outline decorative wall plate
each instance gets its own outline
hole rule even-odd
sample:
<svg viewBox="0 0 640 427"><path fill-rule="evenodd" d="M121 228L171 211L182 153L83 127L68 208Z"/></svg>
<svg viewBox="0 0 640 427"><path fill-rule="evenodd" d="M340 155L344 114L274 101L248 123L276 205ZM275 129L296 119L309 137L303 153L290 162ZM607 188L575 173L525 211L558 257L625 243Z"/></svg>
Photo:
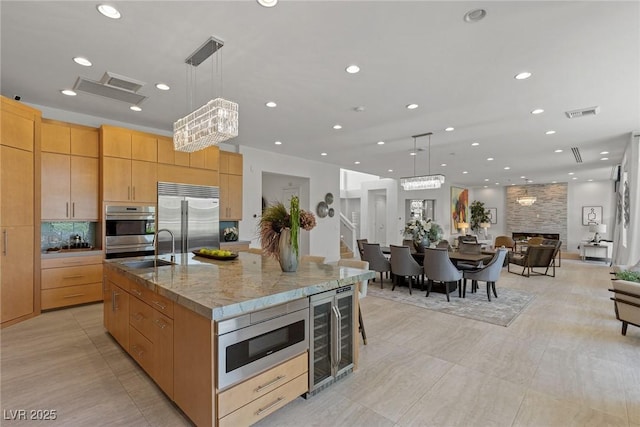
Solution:
<svg viewBox="0 0 640 427"><path fill-rule="evenodd" d="M316 209L317 215L321 218L323 218L327 216L329 209L327 203L324 201L320 201L322 202L319 202Z"/></svg>
<svg viewBox="0 0 640 427"><path fill-rule="evenodd" d="M327 204L328 205L332 204L334 200L334 198L333 194L329 192L325 196L325 201Z"/></svg>
<svg viewBox="0 0 640 427"><path fill-rule="evenodd" d="M329 217L333 217L335 212L333 208L329 208L328 215Z"/></svg>

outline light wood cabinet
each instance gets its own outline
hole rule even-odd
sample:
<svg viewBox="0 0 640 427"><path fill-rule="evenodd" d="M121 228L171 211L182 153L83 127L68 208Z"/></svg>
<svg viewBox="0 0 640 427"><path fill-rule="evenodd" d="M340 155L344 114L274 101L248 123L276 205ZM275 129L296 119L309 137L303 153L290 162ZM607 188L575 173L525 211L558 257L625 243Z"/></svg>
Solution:
<svg viewBox="0 0 640 427"><path fill-rule="evenodd" d="M107 272L104 277L103 290L104 288L104 326L113 337L127 352L129 348L129 295L126 290L120 287L117 283L122 283L121 276Z"/></svg>
<svg viewBox="0 0 640 427"><path fill-rule="evenodd" d="M41 260L41 309L43 310L99 301L103 299L102 286L102 255L97 255L60 258L50 258Z"/></svg>
<svg viewBox="0 0 640 427"><path fill-rule="evenodd" d="M173 370L174 362L174 329L173 320L156 309L152 311L152 322L153 326L152 339L154 347L153 367L154 377L155 381L160 387L169 397L173 398L173 390L174 374Z"/></svg>
<svg viewBox="0 0 640 427"><path fill-rule="evenodd" d="M241 154L221 151L219 156L220 160L219 182L220 192L220 220L227 221L234 221L242 219L243 179L242 175L243 171L243 162Z"/></svg>
<svg viewBox="0 0 640 427"><path fill-rule="evenodd" d="M39 230L33 226L40 221L39 212L35 213L35 197L39 198L39 176L35 172L34 165L40 145L40 112L23 104L2 97L0 117L0 297L0 321L3 326L25 319L39 313L39 297L34 291L39 285L39 271L34 271L36 253L34 248L39 238Z"/></svg>
<svg viewBox="0 0 640 427"><path fill-rule="evenodd" d="M186 184L198 185L217 186L219 185L219 177L217 171L211 170L190 168L188 167L173 165L158 164L158 181L165 182L176 182Z"/></svg>
<svg viewBox="0 0 640 427"><path fill-rule="evenodd" d="M111 157L103 157L103 164L102 182L103 190L103 201L128 201L156 203L157 195L157 164L155 163Z"/></svg>
<svg viewBox="0 0 640 427"><path fill-rule="evenodd" d="M93 158L51 153L41 153L41 186L47 190L42 192L41 213L42 220L67 220L71 219L91 221L97 221L99 217L98 197L99 187L98 158Z"/></svg>
<svg viewBox="0 0 640 427"><path fill-rule="evenodd" d="M41 151L55 153L97 158L99 157L99 136L98 129L69 123L43 119L41 126L42 131L41 142Z"/></svg>

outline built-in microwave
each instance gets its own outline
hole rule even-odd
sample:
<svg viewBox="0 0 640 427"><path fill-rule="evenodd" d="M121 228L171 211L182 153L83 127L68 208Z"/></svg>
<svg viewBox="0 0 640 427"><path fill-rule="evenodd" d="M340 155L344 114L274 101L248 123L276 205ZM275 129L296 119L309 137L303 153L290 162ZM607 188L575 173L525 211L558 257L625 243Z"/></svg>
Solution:
<svg viewBox="0 0 640 427"><path fill-rule="evenodd" d="M221 321L217 323L218 361L218 389L223 389L242 381L279 364L306 351L308 347L309 301L307 297L284 304Z"/></svg>
<svg viewBox="0 0 640 427"><path fill-rule="evenodd" d="M107 205L105 213L105 232L106 240L105 244L106 254L106 258L116 258L147 255L154 255L153 239L155 234L155 225L156 213L155 206L119 206Z"/></svg>

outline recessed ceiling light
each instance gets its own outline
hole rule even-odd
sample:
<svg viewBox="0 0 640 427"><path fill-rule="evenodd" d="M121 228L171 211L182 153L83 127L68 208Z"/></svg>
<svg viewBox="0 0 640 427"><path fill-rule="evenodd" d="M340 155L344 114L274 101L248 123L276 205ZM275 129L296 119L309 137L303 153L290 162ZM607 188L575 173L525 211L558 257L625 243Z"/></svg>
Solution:
<svg viewBox="0 0 640 427"><path fill-rule="evenodd" d="M603 157L599 160L605 161L603 160L609 160L609 158L607 157Z"/></svg>
<svg viewBox="0 0 640 427"><path fill-rule="evenodd" d="M484 188L488 188L488 186L486 185L484 185Z"/></svg>
<svg viewBox="0 0 640 427"><path fill-rule="evenodd" d="M496 182L495 185L500 185L499 182Z"/></svg>
<svg viewBox="0 0 640 427"><path fill-rule="evenodd" d="M505 170L510 170L510 167L509 166L505 166L504 169Z"/></svg>
<svg viewBox="0 0 640 427"><path fill-rule="evenodd" d="M133 105L129 107L132 111L138 112L142 111L142 108L136 105Z"/></svg>
<svg viewBox="0 0 640 427"><path fill-rule="evenodd" d="M450 132L454 130L454 128L452 127L448 127L444 129L446 130L444 131Z"/></svg>
<svg viewBox="0 0 640 427"><path fill-rule="evenodd" d="M271 8L269 7L274 7L278 2L278 0L257 0L258 4L259 4L264 7Z"/></svg>
<svg viewBox="0 0 640 427"><path fill-rule="evenodd" d="M333 126L333 129L337 130L342 129L342 126L338 124L337 124Z"/></svg>
<svg viewBox="0 0 640 427"><path fill-rule="evenodd" d="M557 183L557 181L552 181L553 184Z"/></svg>
<svg viewBox="0 0 640 427"><path fill-rule="evenodd" d="M574 175L574 172L569 172L568 175Z"/></svg>
<svg viewBox="0 0 640 427"><path fill-rule="evenodd" d="M66 90L61 90L61 93L68 96L75 96L77 95L75 91L68 89L64 89Z"/></svg>
<svg viewBox="0 0 640 427"><path fill-rule="evenodd" d="M352 74L358 73L360 71L360 67L356 65L351 65L347 67L345 69L347 73Z"/></svg>
<svg viewBox="0 0 640 427"><path fill-rule="evenodd" d="M417 152L413 151L411 151L410 154L412 156L416 156L417 154Z"/></svg>
<svg viewBox="0 0 640 427"><path fill-rule="evenodd" d="M439 166L444 167L448 165L445 163L443 163Z"/></svg>
<svg viewBox="0 0 640 427"><path fill-rule="evenodd" d="M97 10L103 15L109 18L114 19L119 19L121 16L120 12L114 7L110 5L105 4L101 4L97 6Z"/></svg>
<svg viewBox="0 0 640 427"><path fill-rule="evenodd" d="M573 177L572 180L577 180L578 178L577 177Z"/></svg>
<svg viewBox="0 0 640 427"><path fill-rule="evenodd" d="M527 177L523 176L520 176L521 179L525 179Z"/></svg>
<svg viewBox="0 0 640 427"><path fill-rule="evenodd" d="M558 153L560 153L564 151L561 149L557 149L553 152Z"/></svg>
<svg viewBox="0 0 640 427"><path fill-rule="evenodd" d="M515 75L514 79L521 80L528 79L530 76L531 78L532 73L528 72L522 72Z"/></svg>
<svg viewBox="0 0 640 427"><path fill-rule="evenodd" d="M495 159L493 157L489 157L485 160L489 161L493 161Z"/></svg>
<svg viewBox="0 0 640 427"><path fill-rule="evenodd" d="M478 146L481 145L477 142L475 142L470 145L474 146Z"/></svg>
<svg viewBox="0 0 640 427"><path fill-rule="evenodd" d="M354 164L358 165L359 163L360 165L360 161L355 161Z"/></svg>
<svg viewBox="0 0 640 427"><path fill-rule="evenodd" d="M602 155L605 155L610 153L607 151L603 151L599 153Z"/></svg>
<svg viewBox="0 0 640 427"><path fill-rule="evenodd" d="M73 61L80 65L88 67L93 65L92 64L87 58L81 57L75 57L74 56Z"/></svg>
<svg viewBox="0 0 640 427"><path fill-rule="evenodd" d="M280 141L275 141L274 144L277 145L282 145L282 142Z"/></svg>
<svg viewBox="0 0 640 427"><path fill-rule="evenodd" d="M418 108L418 104L409 104L405 106L407 107L406 108L411 110L414 109Z"/></svg>
<svg viewBox="0 0 640 427"><path fill-rule="evenodd" d="M393 169L388 169L388 172L393 172Z"/></svg>
<svg viewBox="0 0 640 427"><path fill-rule="evenodd" d="M465 174L468 174L468 171L464 171L461 173Z"/></svg>
<svg viewBox="0 0 640 427"><path fill-rule="evenodd" d="M588 182L592 182L594 180L592 179L588 179Z"/></svg>
<svg viewBox="0 0 640 427"><path fill-rule="evenodd" d="M490 180L487 178L484 179L485 183L486 182Z"/></svg>
<svg viewBox="0 0 640 427"><path fill-rule="evenodd" d="M327 153L326 152L322 152L321 155L322 156L327 156Z"/></svg>
<svg viewBox="0 0 640 427"><path fill-rule="evenodd" d="M377 145L383 145L386 143L383 141L379 141L378 140Z"/></svg>
<svg viewBox="0 0 640 427"><path fill-rule="evenodd" d="M271 101L270 101L265 104L265 105L270 108L274 108L278 105L275 102Z"/></svg>
<svg viewBox="0 0 640 427"><path fill-rule="evenodd" d="M170 90L170 88L167 84L163 83L158 83L155 85L157 89L161 90L166 91Z"/></svg>
<svg viewBox="0 0 640 427"><path fill-rule="evenodd" d="M531 114L537 115L543 113L544 111L544 109L537 108L539 109L535 109L531 111Z"/></svg>
<svg viewBox="0 0 640 427"><path fill-rule="evenodd" d="M554 130L548 130L550 131L546 131L545 134L547 135L551 135L556 133L556 131Z"/></svg>
<svg viewBox="0 0 640 427"><path fill-rule="evenodd" d="M363 112L365 111L365 107L363 106L358 106L353 109L356 112Z"/></svg>
<svg viewBox="0 0 640 427"><path fill-rule="evenodd" d="M509 184L512 186L513 186L517 185L514 183Z"/></svg>
<svg viewBox="0 0 640 427"><path fill-rule="evenodd" d="M529 179L525 182L532 183L533 183L533 180L531 179Z"/></svg>
<svg viewBox="0 0 640 427"><path fill-rule="evenodd" d="M486 14L486 10L482 9L475 9L468 12L464 14L463 20L468 23L474 23L479 21L485 18L487 13Z"/></svg>

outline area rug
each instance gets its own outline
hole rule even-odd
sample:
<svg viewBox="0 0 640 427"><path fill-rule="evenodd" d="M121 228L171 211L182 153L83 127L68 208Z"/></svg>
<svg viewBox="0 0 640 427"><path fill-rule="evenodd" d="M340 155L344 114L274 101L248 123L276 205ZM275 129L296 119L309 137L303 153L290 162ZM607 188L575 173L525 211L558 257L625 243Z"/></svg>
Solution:
<svg viewBox="0 0 640 427"><path fill-rule="evenodd" d="M467 286L466 298L458 298L458 291L450 293L450 302L447 302L444 293L431 292L429 297L425 297L426 292L414 288L411 296L407 287L396 287L393 292L389 286L381 289L372 282L368 287L368 295L375 297L412 305L440 312L507 327L506 326L510 325L536 296L525 291L506 288L497 288L498 298L494 298L489 302L486 295L486 285L481 282L479 290L475 293L469 293L470 282Z"/></svg>

